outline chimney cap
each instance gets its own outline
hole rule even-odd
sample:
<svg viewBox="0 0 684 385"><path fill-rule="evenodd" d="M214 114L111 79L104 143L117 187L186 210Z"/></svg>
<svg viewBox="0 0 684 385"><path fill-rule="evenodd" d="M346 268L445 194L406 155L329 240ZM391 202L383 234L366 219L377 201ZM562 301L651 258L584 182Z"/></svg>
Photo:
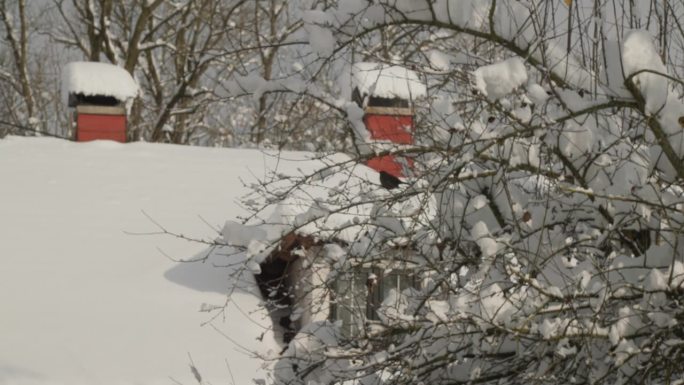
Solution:
<svg viewBox="0 0 684 385"><path fill-rule="evenodd" d="M137 96L139 92L138 85L130 74L122 68L112 64L96 62L71 62L66 65L62 74L62 97L66 104L68 104L70 95L81 95L84 97L111 97L123 102Z"/></svg>
<svg viewBox="0 0 684 385"><path fill-rule="evenodd" d="M352 88L357 88L363 98L367 95L376 97L387 98L399 98L409 100L413 100L426 96L426 88L415 72L404 67L370 62L359 62L352 65Z"/></svg>

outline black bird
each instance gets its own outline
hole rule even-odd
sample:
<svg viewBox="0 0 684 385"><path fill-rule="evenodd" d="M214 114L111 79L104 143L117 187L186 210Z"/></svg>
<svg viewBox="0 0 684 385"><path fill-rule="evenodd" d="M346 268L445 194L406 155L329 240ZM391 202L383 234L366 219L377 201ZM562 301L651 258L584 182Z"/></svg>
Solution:
<svg viewBox="0 0 684 385"><path fill-rule="evenodd" d="M379 173L380 183L382 186L388 190L391 190L396 188L401 184L405 184L400 179L393 175L384 171L380 171Z"/></svg>

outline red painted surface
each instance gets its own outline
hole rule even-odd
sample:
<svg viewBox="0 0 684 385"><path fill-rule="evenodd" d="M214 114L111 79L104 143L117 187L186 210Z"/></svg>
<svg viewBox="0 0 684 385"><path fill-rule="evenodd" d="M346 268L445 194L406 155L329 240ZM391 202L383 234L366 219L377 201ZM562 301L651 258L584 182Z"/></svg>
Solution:
<svg viewBox="0 0 684 385"><path fill-rule="evenodd" d="M401 163L397 161L396 157L391 155L382 156L369 159L366 163L366 165L377 171L384 171L398 177L404 177L403 168ZM413 165L413 159L405 159L406 164L411 169Z"/></svg>
<svg viewBox="0 0 684 385"><path fill-rule="evenodd" d="M371 138L377 140L386 140L400 144L413 144L413 116L405 115L398 116L392 115L384 115L368 114L364 116L364 122L371 135ZM402 163L406 164L409 168L413 168L413 160L409 158L405 158L402 162L398 161L397 156L388 155L369 159L366 164L377 171L384 171L398 177L404 177Z"/></svg>
<svg viewBox="0 0 684 385"><path fill-rule="evenodd" d="M402 116L384 115L375 115L368 114L364 116L364 122L371 135L371 139L384 140L389 140L396 143L403 144L411 144L413 141L412 133L413 129L413 117L406 115Z"/></svg>
<svg viewBox="0 0 684 385"><path fill-rule="evenodd" d="M126 115L110 115L86 114L80 113L77 118L76 140L80 142L84 141L99 140L111 140L126 143Z"/></svg>

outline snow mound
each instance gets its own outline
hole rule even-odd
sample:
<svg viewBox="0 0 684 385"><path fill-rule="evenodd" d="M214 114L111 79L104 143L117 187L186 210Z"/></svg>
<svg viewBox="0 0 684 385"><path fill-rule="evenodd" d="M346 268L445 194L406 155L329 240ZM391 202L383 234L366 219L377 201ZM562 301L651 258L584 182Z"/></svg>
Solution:
<svg viewBox="0 0 684 385"><path fill-rule="evenodd" d="M88 96L93 96L98 95L114 97L120 101L125 101L138 95L139 89L138 85L129 73L122 68L111 64L95 62L73 62L66 65L63 71L62 78L62 97L66 104L70 93L81 94Z"/></svg>

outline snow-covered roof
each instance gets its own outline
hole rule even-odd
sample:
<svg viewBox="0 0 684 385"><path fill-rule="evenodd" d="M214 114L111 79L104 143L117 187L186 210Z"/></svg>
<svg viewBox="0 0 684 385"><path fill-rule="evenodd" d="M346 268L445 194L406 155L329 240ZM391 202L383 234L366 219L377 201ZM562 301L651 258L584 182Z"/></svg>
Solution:
<svg viewBox="0 0 684 385"><path fill-rule="evenodd" d="M343 154L333 154L309 160L299 165L297 173L289 174L292 178L278 180L269 185L267 190L276 194L284 190L291 191L286 198L267 205L256 225L243 225L236 222L228 222L223 230L224 238L228 243L247 247L256 239L264 247L252 249L258 263L269 255L271 251L278 248L278 242L281 237L292 232L322 240L333 239L349 243L358 237L360 226L344 226L345 223L366 222L372 210L372 204L366 204L361 201L369 199L369 194L388 194L379 184L378 172ZM264 199L263 195L255 199Z"/></svg>
<svg viewBox="0 0 684 385"><path fill-rule="evenodd" d="M282 224L300 234L324 238L328 237L350 242L356 238L359 231L359 226L344 226L355 222L365 221L369 218L372 210L372 204L362 204L363 201L369 201L370 195L387 193L379 184L379 177L377 171L358 163L347 155L337 154L317 160L314 164L315 169L324 170L317 174L311 173L316 176L300 186L283 201L278 203L271 214L268 222Z"/></svg>
<svg viewBox="0 0 684 385"><path fill-rule="evenodd" d="M3 181L0 222L0 384L100 384L140 384L197 383L189 365L194 364L204 383L253 384L252 379L266 379L269 369L260 368L264 362L247 353L249 349L267 357L276 357L282 348L272 332L272 320L260 305L262 300L251 273L240 270L243 254L231 255L227 250L159 235L160 229L146 215L170 231L213 241L225 220L247 214L236 201L248 191L237 180L253 180L278 161L257 150L229 150L143 143L123 144L108 142L74 143L55 139L8 137L0 140L0 177ZM280 163L281 171L295 173L301 162ZM205 262L179 263L171 259L199 259L209 256ZM226 305L224 313L209 310Z"/></svg>
<svg viewBox="0 0 684 385"><path fill-rule="evenodd" d="M111 64L95 62L71 62L65 66L62 75L62 97L66 104L69 94L82 94L86 96L93 96L98 95L114 97L120 101L125 101L136 96L139 92L139 88L136 82L128 72L122 68Z"/></svg>
<svg viewBox="0 0 684 385"><path fill-rule="evenodd" d="M248 267L256 273L260 272L259 264L281 248L280 237L291 233L310 238L315 242L344 244L350 255L361 255L367 251L369 242L385 242L389 246L403 246L404 236L411 230L416 219L416 207L424 207L425 197L419 194L395 199L394 194L402 190L389 191L380 185L378 172L343 154L335 154L307 161L299 168L293 179L285 178L267 186L265 190L274 194L249 199L260 199L271 202L263 212L257 224L245 225L235 222L228 222L223 230L224 240L229 243L248 247ZM284 190L289 192L286 198L278 200Z"/></svg>
<svg viewBox="0 0 684 385"><path fill-rule="evenodd" d="M102 141L75 143L55 139L8 137L0 140L0 177L4 182L0 210L0 305L0 384L120 384L195 383L190 364L196 367L204 383L248 384L267 377L270 369L250 351L276 362L282 348L253 277L254 254L270 251L258 245L290 231L353 242L365 229L399 227L410 215L401 201L389 207L380 200L393 194L379 186L378 173L341 154L315 159L313 153L281 153L273 156L257 150L215 149L145 143L122 144ZM234 243L246 242L248 253L186 241L162 234L162 228L191 237L214 241L226 220L250 214L239 202L249 190L236 181L263 178L267 169L277 171L274 188L288 186L283 176L314 175L284 201L274 204L265 215L268 225L241 228L233 221L223 227L222 238ZM176 259L202 262L179 263Z"/></svg>
<svg viewBox="0 0 684 385"><path fill-rule="evenodd" d="M426 95L426 87L420 80L415 72L400 66L392 66L380 63L360 62L352 65L352 79L353 87L357 87L362 95L370 95L378 97L391 98L395 97L412 100Z"/></svg>

